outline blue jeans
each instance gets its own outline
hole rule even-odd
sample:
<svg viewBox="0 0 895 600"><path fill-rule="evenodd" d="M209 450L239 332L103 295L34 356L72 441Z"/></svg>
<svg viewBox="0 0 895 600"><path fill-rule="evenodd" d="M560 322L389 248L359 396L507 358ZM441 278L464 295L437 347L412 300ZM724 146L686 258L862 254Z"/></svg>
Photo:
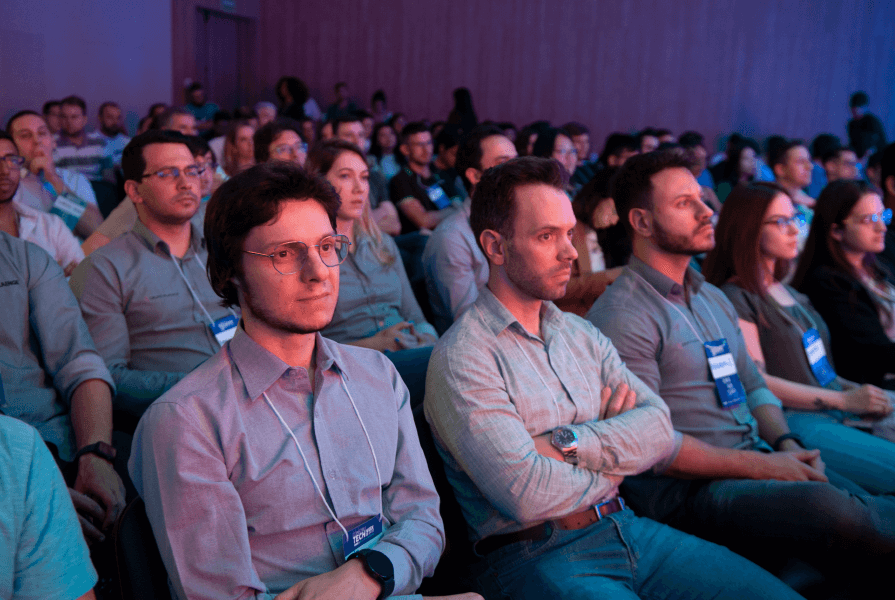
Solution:
<svg viewBox="0 0 895 600"><path fill-rule="evenodd" d="M793 590L761 568L726 549L645 518L635 516L631 510L623 510L581 530L565 531L554 529L548 538L537 542L518 542L493 551L483 559L488 569L478 577L481 592L487 600L507 599L520 600L637 599L754 599L763 598L779 600L801 598Z"/></svg>
<svg viewBox="0 0 895 600"><path fill-rule="evenodd" d="M801 436L807 447L821 449L821 457L827 467L841 474L871 493L876 494L895 493L895 443L848 426L841 424L833 415L822 412L787 411L786 416L790 429Z"/></svg>

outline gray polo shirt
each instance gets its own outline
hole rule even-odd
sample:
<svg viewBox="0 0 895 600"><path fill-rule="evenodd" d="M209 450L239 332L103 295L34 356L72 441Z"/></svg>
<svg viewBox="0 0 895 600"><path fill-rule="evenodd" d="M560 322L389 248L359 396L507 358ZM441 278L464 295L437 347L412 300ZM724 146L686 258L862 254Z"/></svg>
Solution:
<svg viewBox="0 0 895 600"><path fill-rule="evenodd" d="M209 328L210 322L233 313L220 306L220 299L211 288L205 269L207 253L200 231L193 224L190 248L182 259L172 256L167 245L138 220L132 230L92 253L75 269L70 283L99 352L105 360L118 388L116 407L137 416L155 399L185 375L218 351L220 346Z"/></svg>
<svg viewBox="0 0 895 600"><path fill-rule="evenodd" d="M731 448L769 448L759 437L758 426L750 411L764 404L781 405L778 399L771 393L747 352L738 324L736 311L721 290L706 282L700 273L689 268L683 287L635 257L622 274L600 297L585 317L610 338L627 366L668 404L674 429L716 446ZM741 381L747 394L746 402L729 409L722 408L709 367L703 343L723 337L727 340Z"/></svg>
<svg viewBox="0 0 895 600"><path fill-rule="evenodd" d="M71 460L75 450L73 432L69 413L72 393L83 382L90 379L102 379L114 388L111 375L96 350L75 299L68 288L61 268L44 250L33 244L0 232L0 303L3 313L0 323L0 412L34 426L45 441L56 445L63 460Z"/></svg>

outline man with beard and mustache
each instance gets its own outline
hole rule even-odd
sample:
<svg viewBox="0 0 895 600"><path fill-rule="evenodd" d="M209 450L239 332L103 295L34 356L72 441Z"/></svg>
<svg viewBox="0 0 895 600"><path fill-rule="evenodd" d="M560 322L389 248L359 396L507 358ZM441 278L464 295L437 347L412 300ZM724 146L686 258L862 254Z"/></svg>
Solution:
<svg viewBox="0 0 895 600"><path fill-rule="evenodd" d="M190 221L200 206L200 178L203 171L190 150L186 136L174 131L154 130L137 136L125 148L122 160L126 192L136 205L137 219L131 230L90 254L76 269L70 282L96 345L112 373L117 389L115 405L125 418L116 420L116 425L127 431L149 404L193 369L214 354L235 330L237 317L233 310L222 308L208 281L205 269L207 252L201 230Z"/></svg>
<svg viewBox="0 0 895 600"><path fill-rule="evenodd" d="M654 469L661 470L676 446L667 405L623 364L608 338L579 316L559 311L552 301L564 296L577 253L571 239L577 221L565 188L568 175L556 160L523 156L485 171L472 196L470 224L489 263L489 278L476 299L436 344L428 370L425 411L448 477L475 540L475 551L483 563L476 568L484 596L516 599L645 598L790 598L799 597L768 573L726 549L635 515L618 496L618 486L626 477Z"/></svg>
<svg viewBox="0 0 895 600"><path fill-rule="evenodd" d="M747 352L734 307L723 293L689 265L692 257L714 247L713 211L701 200L700 187L690 170L690 160L679 150L665 150L630 158L615 177L612 197L633 241L633 257L624 271L587 313L587 319L609 337L628 368L667 403L676 432L674 448L666 472L627 479L621 489L628 501L640 513L680 529L724 545L771 569L793 556L808 562L835 581L842 574L850 594L868 584L864 598L889 575L880 566L890 563L895 546L895 503L891 496L873 496L845 478L825 468L818 450L806 449L797 435L790 433L778 399L771 393Z"/></svg>
<svg viewBox="0 0 895 600"><path fill-rule="evenodd" d="M296 164L276 160L238 173L222 185L209 202L204 228L209 244L208 268L212 286L225 305L241 308L242 320L234 337L213 357L148 408L136 432L129 469L145 505L177 598L318 598L371 600L412 593L433 570L444 546L444 528L438 511L438 498L418 441L407 389L389 360L378 351L332 342L318 333L332 320L339 292L339 266L348 254L348 239L335 232L339 196L322 176L310 176Z"/></svg>

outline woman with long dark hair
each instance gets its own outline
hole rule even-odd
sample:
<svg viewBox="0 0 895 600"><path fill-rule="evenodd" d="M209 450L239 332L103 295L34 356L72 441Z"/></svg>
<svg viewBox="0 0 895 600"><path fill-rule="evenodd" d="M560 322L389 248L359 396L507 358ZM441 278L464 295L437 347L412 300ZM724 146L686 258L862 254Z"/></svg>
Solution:
<svg viewBox="0 0 895 600"><path fill-rule="evenodd" d="M741 183L748 183L754 180L757 170L757 158L760 153L759 144L750 138L737 138L728 146L727 159L709 169L715 182L716 192L719 200L723 203L734 187Z"/></svg>
<svg viewBox="0 0 895 600"><path fill-rule="evenodd" d="M716 230L716 245L703 262L703 274L710 283L720 286L736 308L742 333L750 356L764 373L768 388L783 402L790 430L799 435L809 448L820 448L825 464L871 491L878 493L895 490L895 450L892 407L888 394L877 386L857 384L837 375L830 355L832 347L827 325L806 297L783 282L798 251L798 222L801 218L785 189L775 183L754 183L735 187L723 207ZM862 417L877 425L877 437L844 424Z"/></svg>

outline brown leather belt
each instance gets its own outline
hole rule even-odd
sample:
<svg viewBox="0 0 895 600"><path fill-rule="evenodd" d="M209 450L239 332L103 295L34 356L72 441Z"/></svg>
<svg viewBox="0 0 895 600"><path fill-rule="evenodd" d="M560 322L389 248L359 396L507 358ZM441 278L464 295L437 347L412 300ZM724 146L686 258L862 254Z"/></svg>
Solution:
<svg viewBox="0 0 895 600"><path fill-rule="evenodd" d="M490 536L479 541L475 545L475 551L480 555L484 556L509 544L524 541L538 541L546 538L552 533L552 529L569 530L575 530L582 529L595 523L610 514L621 511L626 507L621 497L616 497L607 501L577 513L562 518L549 521L515 532Z"/></svg>

